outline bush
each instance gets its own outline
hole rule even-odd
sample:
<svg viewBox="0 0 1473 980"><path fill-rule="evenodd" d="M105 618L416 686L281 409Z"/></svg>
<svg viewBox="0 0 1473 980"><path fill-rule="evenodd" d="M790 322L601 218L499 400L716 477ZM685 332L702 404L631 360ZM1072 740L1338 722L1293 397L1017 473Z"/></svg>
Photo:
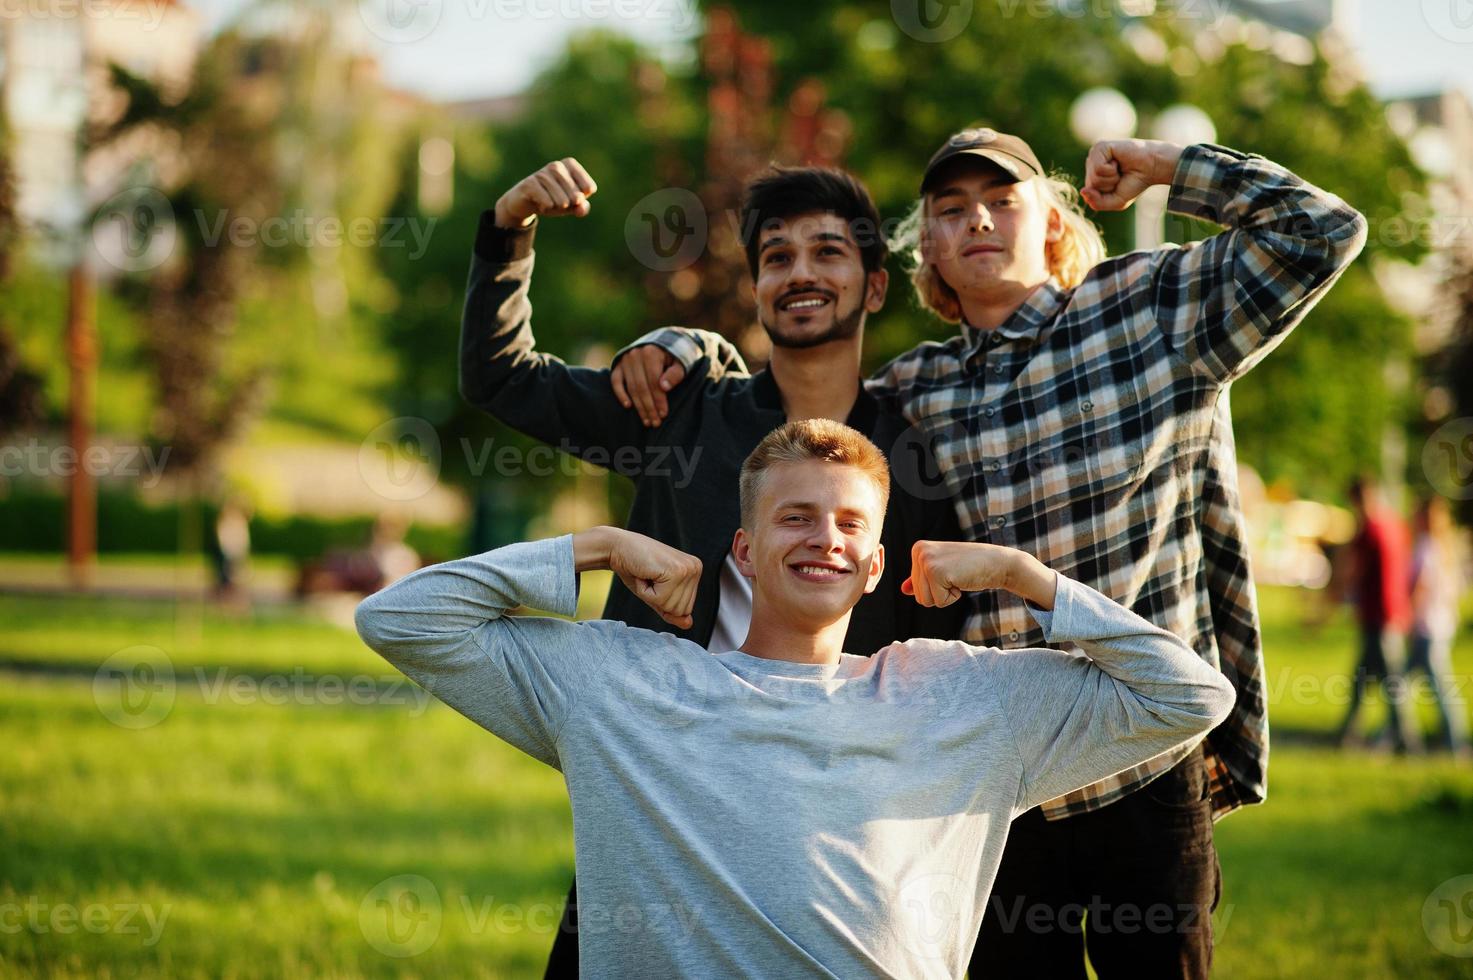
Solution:
<svg viewBox="0 0 1473 980"><path fill-rule="evenodd" d="M181 523L178 504L155 506L144 503L132 493L98 489L97 543L98 553L173 553L179 550ZM252 553L286 556L298 560L314 558L332 548L358 546L369 540L373 517L326 518L295 515L278 519L257 515L251 518ZM60 495L29 491L12 492L0 505L0 551L62 552L66 543L66 498ZM407 543L427 559L442 560L465 553L470 528L450 525L413 525L407 535ZM212 503L202 506L202 528L211 527L217 509Z"/></svg>

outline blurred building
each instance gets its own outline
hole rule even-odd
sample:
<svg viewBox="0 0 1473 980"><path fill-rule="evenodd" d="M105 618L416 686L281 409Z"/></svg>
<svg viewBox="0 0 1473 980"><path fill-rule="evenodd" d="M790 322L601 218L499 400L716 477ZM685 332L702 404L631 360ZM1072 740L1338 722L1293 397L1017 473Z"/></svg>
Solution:
<svg viewBox="0 0 1473 980"><path fill-rule="evenodd" d="M64 0L37 0L13 8L0 24L0 97L10 134L8 150L17 180L17 214L32 234L36 257L51 265L69 264L75 257L77 232L96 201L88 190L111 183L117 169L125 165L121 149L87 163L85 175L81 150L84 127L120 110L115 97L109 94L109 65L114 63L175 93L187 86L202 40L199 14L175 0L121 0L107 5L69 3Z"/></svg>

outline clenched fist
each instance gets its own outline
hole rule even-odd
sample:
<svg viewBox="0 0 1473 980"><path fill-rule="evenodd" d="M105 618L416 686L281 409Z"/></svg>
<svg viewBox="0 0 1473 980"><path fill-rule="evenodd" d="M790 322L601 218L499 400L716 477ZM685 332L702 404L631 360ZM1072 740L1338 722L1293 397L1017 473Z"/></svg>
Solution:
<svg viewBox="0 0 1473 980"><path fill-rule="evenodd" d="M597 185L578 161L571 156L550 163L517 183L498 200L495 206L495 219L498 226L511 229L524 227L540 216L557 216L571 214L582 218L592 210L588 200L597 190Z"/></svg>
<svg viewBox="0 0 1473 980"><path fill-rule="evenodd" d="M902 593L914 596L923 606L944 607L956 602L964 593L1000 589L1008 591L1045 610L1052 610L1057 582L1056 574L1032 556L1017 549L982 543L922 540L912 546L912 574L901 586Z"/></svg>
<svg viewBox="0 0 1473 980"><path fill-rule="evenodd" d="M1171 184L1183 147L1162 141L1128 139L1097 142L1088 154L1081 196L1090 207L1098 211L1122 211L1150 186Z"/></svg>

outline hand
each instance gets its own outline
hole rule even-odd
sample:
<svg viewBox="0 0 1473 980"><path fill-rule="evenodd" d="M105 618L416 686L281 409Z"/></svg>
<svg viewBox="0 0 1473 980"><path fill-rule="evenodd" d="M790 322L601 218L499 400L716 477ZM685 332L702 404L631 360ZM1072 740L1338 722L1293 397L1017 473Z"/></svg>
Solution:
<svg viewBox="0 0 1473 980"><path fill-rule="evenodd" d="M901 591L916 598L923 606L944 607L957 601L964 593L997 589L1006 590L1045 610L1053 609L1056 574L1032 556L1016 549L983 543L919 541L912 546L912 575L901 584Z"/></svg>
<svg viewBox="0 0 1473 980"><path fill-rule="evenodd" d="M666 394L684 379L686 371L673 355L655 344L645 344L632 349L619 358L611 374L611 382L615 395L625 408L635 407L646 427L658 427L668 414L668 401Z"/></svg>
<svg viewBox="0 0 1473 980"><path fill-rule="evenodd" d="M1098 211L1120 211L1129 206L1139 195L1152 186L1171 183L1183 148L1167 142L1129 139L1097 142L1089 152L1085 169L1085 182L1081 195L1087 205Z"/></svg>
<svg viewBox="0 0 1473 980"><path fill-rule="evenodd" d="M573 540L576 571L608 569L613 571L631 592L673 626L688 630L693 624L692 612L702 570L702 563L699 559L646 536L618 528L601 527L575 534Z"/></svg>
<svg viewBox="0 0 1473 980"><path fill-rule="evenodd" d="M592 209L587 199L597 192L597 185L575 158L568 157L550 163L516 184L499 199L495 206L495 219L498 226L511 229L526 227L538 216L555 216L571 214L584 218Z"/></svg>

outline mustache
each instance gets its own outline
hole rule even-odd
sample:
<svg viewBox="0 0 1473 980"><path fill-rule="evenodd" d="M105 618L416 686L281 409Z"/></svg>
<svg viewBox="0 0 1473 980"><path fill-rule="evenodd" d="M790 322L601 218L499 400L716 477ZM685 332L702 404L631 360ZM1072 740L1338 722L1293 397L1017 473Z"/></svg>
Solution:
<svg viewBox="0 0 1473 980"><path fill-rule="evenodd" d="M836 301L837 295L829 290L816 287L812 288L804 288L791 290L776 300L774 305L779 308L791 298L802 295L816 295L821 296L831 301Z"/></svg>

